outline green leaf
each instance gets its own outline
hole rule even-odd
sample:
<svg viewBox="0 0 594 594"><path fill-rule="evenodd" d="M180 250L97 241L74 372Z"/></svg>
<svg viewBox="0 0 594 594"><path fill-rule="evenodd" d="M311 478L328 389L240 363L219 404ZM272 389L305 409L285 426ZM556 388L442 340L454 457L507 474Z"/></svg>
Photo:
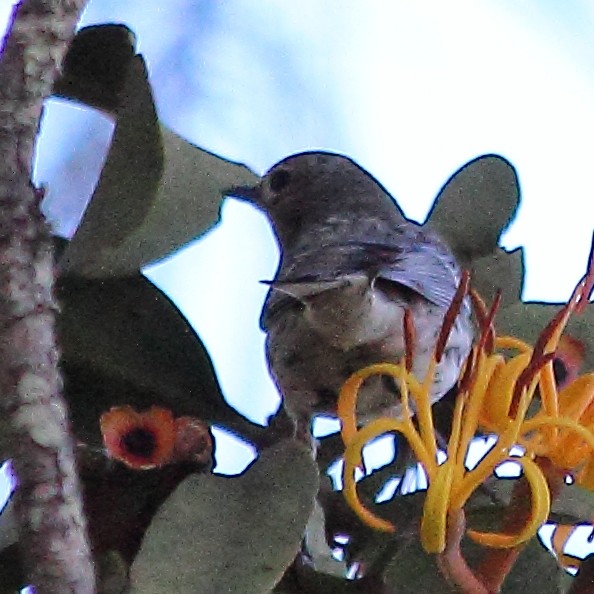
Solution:
<svg viewBox="0 0 594 594"><path fill-rule="evenodd" d="M98 420L100 415L114 405L128 404L141 408L159 404L179 415L192 415L208 421L224 423L232 429L265 431L252 425L226 404L215 376L211 361L201 341L169 298L141 274L135 276L100 281L71 276L60 277L57 291L63 309L58 322L66 379L66 393L77 434L92 443L101 443Z"/></svg>
<svg viewBox="0 0 594 594"><path fill-rule="evenodd" d="M533 538L522 552L512 570L506 579L501 590L502 594L524 594L528 592L541 592L549 594L564 592L563 584L564 570L560 568L552 555L541 545L537 539Z"/></svg>
<svg viewBox="0 0 594 594"><path fill-rule="evenodd" d="M552 503L551 519L561 523L570 523L591 522L594 508L594 493L576 484L570 485L563 485Z"/></svg>
<svg viewBox="0 0 594 594"><path fill-rule="evenodd" d="M532 344L562 306L561 304L548 304L537 302L525 302L506 307L498 313L495 324L499 335L508 334L518 337ZM580 314L573 314L568 322L566 334L582 342L585 347L583 371L594 371L594 303L587 305L584 312Z"/></svg>
<svg viewBox="0 0 594 594"><path fill-rule="evenodd" d="M422 548L418 539L411 540L404 546L400 547L392 558L386 572L386 580L398 594L415 594L419 592L433 592L443 594L453 593L457 591L450 586L440 572L436 560L436 556L427 554Z"/></svg>
<svg viewBox="0 0 594 594"><path fill-rule="evenodd" d="M551 553L542 545L537 537L532 537L522 550L506 578L501 589L502 594L523 594L527 592L544 592L552 594L563 591L560 585L564 573ZM501 528L501 522L506 510L495 505L467 510L467 527L489 532L499 532ZM488 555L491 549L477 545L469 538L464 538L462 550L469 567L476 569L481 561ZM511 484L515 481L504 481Z"/></svg>
<svg viewBox="0 0 594 594"><path fill-rule="evenodd" d="M86 27L78 31L71 43L63 62L61 74L54 84L53 94L63 97L73 99L99 109L111 112L115 111L120 103L127 70L135 54L135 35L128 27L118 24L104 24Z"/></svg>
<svg viewBox="0 0 594 594"><path fill-rule="evenodd" d="M318 486L318 473L309 449L292 440L286 440L263 452L260 458L239 478L227 478L216 476L192 476L185 480L159 510L146 534L140 551L131 569L132 592L139 594L161 594L165 592L213 594L263 594L272 590L298 552L305 527L312 510Z"/></svg>
<svg viewBox="0 0 594 594"><path fill-rule="evenodd" d="M519 201L519 189L517 175L512 165L502 157L497 155L484 155L469 162L456 172L448 181L439 193L428 217L428 222L450 246L458 257L463 261L490 254L497 247L500 236L514 217Z"/></svg>
<svg viewBox="0 0 594 594"><path fill-rule="evenodd" d="M470 269L472 285L486 301L488 305L491 302L499 289L502 293L502 307L518 303L521 299L521 293L523 285L525 267L523 249L519 248L509 252L497 247L492 254L472 260Z"/></svg>
<svg viewBox="0 0 594 594"><path fill-rule="evenodd" d="M224 159L191 144L159 123L145 64L141 55L133 55L132 36L127 28L109 25L82 29L65 63L66 69L55 90L63 96L77 100L83 100L92 106L114 111L116 126L113 142L97 187L78 229L60 261L63 271L94 277L122 276L138 271L142 266L166 256L211 228L219 221L219 209L226 189L232 186L254 184L258 179L247 167ZM109 66L118 63L110 73Z"/></svg>

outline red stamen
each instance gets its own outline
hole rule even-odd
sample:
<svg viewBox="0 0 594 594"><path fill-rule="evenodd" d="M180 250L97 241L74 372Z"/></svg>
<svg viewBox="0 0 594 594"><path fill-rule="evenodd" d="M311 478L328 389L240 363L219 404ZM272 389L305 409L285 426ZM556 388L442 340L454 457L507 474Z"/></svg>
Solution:
<svg viewBox="0 0 594 594"><path fill-rule="evenodd" d="M531 359L528 364L520 374L516 382L512 399L509 410L509 414L514 417L517 415L520 400L523 389L528 386L543 367L554 359L554 353L538 354L534 349Z"/></svg>
<svg viewBox="0 0 594 594"><path fill-rule="evenodd" d="M477 318L478 324L481 331L484 327L486 318L488 314L488 311L485 304L483 300L474 288L470 288L470 295L472 303L473 310Z"/></svg>
<svg viewBox="0 0 594 594"><path fill-rule="evenodd" d="M495 335L494 320L496 314L499 308L501 302L502 296L501 290L498 290L495 296L492 304L484 320L484 325L481 329L482 332L478 344L479 350L483 350L490 354L494 348Z"/></svg>
<svg viewBox="0 0 594 594"><path fill-rule="evenodd" d="M404 312L403 325L405 349L405 362L406 370L410 372L412 370L414 353L415 337L416 332L411 310L407 307Z"/></svg>
<svg viewBox="0 0 594 594"><path fill-rule="evenodd" d="M571 301L559 310L539 335L535 343L533 351L533 357L541 355L544 351L544 349L554 333L562 322L563 317L567 314L567 310L571 305Z"/></svg>
<svg viewBox="0 0 594 594"><path fill-rule="evenodd" d="M468 292L470 275L467 269L462 272L461 279L453 299L445 315L441 330L436 344L435 353L435 358L438 364L440 362L453 326L462 307L463 301Z"/></svg>
<svg viewBox="0 0 594 594"><path fill-rule="evenodd" d="M470 391L470 388L474 379L476 362L478 358L478 353L479 351L474 347L467 358L462 378L460 379L459 386L459 394Z"/></svg>

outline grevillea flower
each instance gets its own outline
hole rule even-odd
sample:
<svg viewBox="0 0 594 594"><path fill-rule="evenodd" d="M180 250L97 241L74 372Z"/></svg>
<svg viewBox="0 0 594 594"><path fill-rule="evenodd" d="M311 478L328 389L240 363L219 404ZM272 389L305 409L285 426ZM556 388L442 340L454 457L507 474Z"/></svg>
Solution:
<svg viewBox="0 0 594 594"><path fill-rule="evenodd" d="M442 553L446 546L448 517L457 517L470 497L501 463L512 460L521 466L531 490L531 512L525 525L515 534L468 531L469 536L483 545L500 548L515 547L532 537L549 515L551 496L548 483L538 460L548 459L557 467L572 472L584 486L594 487L594 374L576 377L559 391L556 384L553 369L553 361L565 327L572 313L585 308L594 283L594 253L593 249L588 273L576 288L571 298L541 333L533 348L516 338L496 336L493 323L499 300L488 310L477 294L471 293L481 331L459 379L451 433L447 446L447 459L441 466L437 461L437 447L430 398L430 388L452 324L456 317L462 300L468 291L468 274L464 275L456 296L447 314L426 376L421 381L410 372L410 356L397 363L373 365L356 372L343 386L338 405L342 437L345 445L344 494L350 505L363 521L380 530L393 531L395 526L366 509L358 498L354 473L362 463L362 448L368 441L385 432L398 432L406 438L428 477L428 486L421 523L421 543L428 553ZM393 377L400 389L402 413L400 418L378 418L358 430L355 411L358 391L362 383L371 375L387 375ZM472 471L464 466L470 443L479 432L494 433L498 440ZM518 444L526 448L523 456L512 456L511 449ZM413 407L417 418L416 427L412 420Z"/></svg>
<svg viewBox="0 0 594 594"><path fill-rule="evenodd" d="M100 426L105 446L109 455L132 468L145 470L164 465L170 461L174 452L176 429L173 414L168 410L154 406L143 412L138 412L129 405L112 408L100 417Z"/></svg>

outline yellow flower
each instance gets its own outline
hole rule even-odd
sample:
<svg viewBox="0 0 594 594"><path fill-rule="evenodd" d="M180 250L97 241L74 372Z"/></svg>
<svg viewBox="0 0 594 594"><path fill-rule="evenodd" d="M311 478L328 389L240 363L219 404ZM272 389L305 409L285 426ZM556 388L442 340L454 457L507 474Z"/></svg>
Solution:
<svg viewBox="0 0 594 594"><path fill-rule="evenodd" d="M408 442L427 475L429 484L421 524L421 543L428 553L442 553L445 548L447 515L460 512L474 491L504 462L512 460L521 466L531 490L531 514L522 529L515 534L468 531L469 536L483 545L500 548L517 546L532 537L549 515L551 496L546 477L539 465L539 458L549 458L557 467L578 472L578 481L594 488L594 374L577 377L559 392L554 378L552 362L564 329L572 312L585 308L594 280L594 258L591 253L589 272L578 285L569 301L542 332L533 348L514 337L496 337L492 321L498 306L497 298L489 311L476 293L471 293L481 331L459 380L451 433L447 446L447 460L440 466L437 461L437 447L429 394L437 364L463 298L468 291L468 274L464 276L452 305L445 317L443 327L426 377L421 382L411 374L407 356L397 364L372 365L357 372L344 384L339 398L338 413L342 423L341 433L345 446L345 460L343 476L345 498L363 521L380 530L391 531L395 529L391 523L378 517L362 505L357 494L354 470L362 464L361 448L370 440L386 432L399 432ZM402 413L400 418L378 418L358 430L355 411L358 391L365 379L377 374L393 376L400 389ZM497 443L471 471L464 464L471 442L480 431L497 435ZM525 456L511 456L511 449L518 444L525 448ZM541 396L537 412L529 411L537 393ZM416 412L418 430L412 420L412 409Z"/></svg>

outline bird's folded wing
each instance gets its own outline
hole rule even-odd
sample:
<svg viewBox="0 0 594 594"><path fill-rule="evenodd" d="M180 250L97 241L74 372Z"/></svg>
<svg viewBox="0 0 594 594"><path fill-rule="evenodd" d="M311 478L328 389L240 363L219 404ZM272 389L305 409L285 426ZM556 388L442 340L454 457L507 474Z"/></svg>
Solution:
<svg viewBox="0 0 594 594"><path fill-rule="evenodd" d="M288 308L301 307L301 302L308 297L355 282L372 282L377 279L394 283L412 290L439 307L448 307L454 295L458 281L453 263L445 250L439 245L414 242L410 246L394 245L384 242L348 241L324 246L315 250L302 251L283 266L282 271L273 281L266 281L271 287L261 316L261 324L264 330L272 318L280 314Z"/></svg>

